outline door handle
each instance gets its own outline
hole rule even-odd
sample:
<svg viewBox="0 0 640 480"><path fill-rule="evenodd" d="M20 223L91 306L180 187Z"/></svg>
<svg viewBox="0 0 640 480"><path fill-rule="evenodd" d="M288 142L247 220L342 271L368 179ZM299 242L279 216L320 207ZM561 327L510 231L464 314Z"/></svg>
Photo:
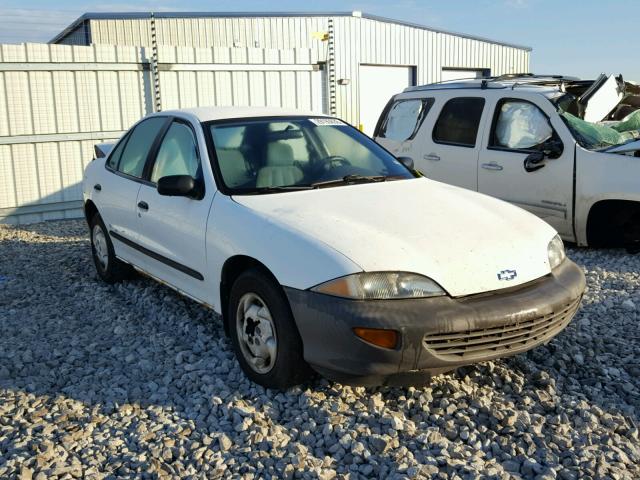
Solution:
<svg viewBox="0 0 640 480"><path fill-rule="evenodd" d="M137 205L139 209L146 211L149 209L149 205L145 202L143 201L139 201Z"/></svg>
<svg viewBox="0 0 640 480"><path fill-rule="evenodd" d="M99 184L95 184L93 188L97 191L101 191L102 189L101 185Z"/></svg>
<svg viewBox="0 0 640 480"><path fill-rule="evenodd" d="M423 159L433 161L439 161L442 159L436 154L433 153L429 154L425 154L423 157Z"/></svg>
<svg viewBox="0 0 640 480"><path fill-rule="evenodd" d="M488 170L500 171L503 170L503 166L496 163L496 162L493 162L489 163L485 163L481 164L481 167Z"/></svg>

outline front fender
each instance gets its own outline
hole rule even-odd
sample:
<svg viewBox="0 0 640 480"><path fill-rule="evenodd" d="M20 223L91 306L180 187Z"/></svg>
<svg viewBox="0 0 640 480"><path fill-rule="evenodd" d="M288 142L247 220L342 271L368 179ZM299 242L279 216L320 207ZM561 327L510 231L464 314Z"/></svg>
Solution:
<svg viewBox="0 0 640 480"><path fill-rule="evenodd" d="M640 184L638 180L640 176L640 158L625 155L590 151L577 145L576 158L577 162L576 172L575 225L578 246L587 246L587 221L592 207L599 202L609 200L618 200L640 202Z"/></svg>
<svg viewBox="0 0 640 480"><path fill-rule="evenodd" d="M269 218L238 203L228 196L220 194L215 197L208 219L206 244L208 269L214 286L220 284L223 265L231 257L241 255L253 258L266 266L282 286L304 290L331 279L362 271L361 267L344 255L322 242L301 231ZM220 292L216 291L212 300L216 308L221 305Z"/></svg>

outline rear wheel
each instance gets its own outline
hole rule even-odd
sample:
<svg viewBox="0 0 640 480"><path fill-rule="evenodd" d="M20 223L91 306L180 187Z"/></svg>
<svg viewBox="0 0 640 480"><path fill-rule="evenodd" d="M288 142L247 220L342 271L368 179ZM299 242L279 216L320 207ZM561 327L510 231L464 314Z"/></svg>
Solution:
<svg viewBox="0 0 640 480"><path fill-rule="evenodd" d="M312 376L312 371L303 359L303 345L285 295L273 279L258 269L251 269L240 275L232 287L230 296L228 318L230 335L235 352L242 369L249 379L267 388L284 389L304 382Z"/></svg>
<svg viewBox="0 0 640 480"><path fill-rule="evenodd" d="M101 279L107 283L115 283L130 277L133 271L129 265L119 260L115 255L112 243L105 226L99 214L95 213L90 222L92 254L96 270Z"/></svg>

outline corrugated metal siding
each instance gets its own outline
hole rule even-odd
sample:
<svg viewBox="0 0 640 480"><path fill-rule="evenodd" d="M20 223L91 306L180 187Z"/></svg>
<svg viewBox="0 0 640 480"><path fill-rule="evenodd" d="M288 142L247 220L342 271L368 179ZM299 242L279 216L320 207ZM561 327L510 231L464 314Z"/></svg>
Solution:
<svg viewBox="0 0 640 480"><path fill-rule="evenodd" d="M359 116L359 64L416 66L417 84L426 84L440 81L442 68L466 68L489 69L492 75L501 75L507 73L520 73L529 71L529 51L519 48L403 25L355 17L335 17L336 79L349 79L349 84L344 86L337 85L337 115L355 125L361 123Z"/></svg>
<svg viewBox="0 0 640 480"><path fill-rule="evenodd" d="M145 50L137 47L97 45L90 47L42 44L0 45L0 222L27 223L56 218L74 218L82 215L81 204L82 194L80 184L84 167L93 158L93 144L116 139L136 121L153 110L154 94ZM317 54L307 49L278 50L223 48L161 47L158 52L162 109L210 105L255 105L286 106L323 111L322 72L309 62Z"/></svg>
<svg viewBox="0 0 640 480"><path fill-rule="evenodd" d="M210 105L225 106L235 105L289 107L324 112L322 92L322 73L310 63L317 53L310 49L271 50L248 48L225 48L221 47L205 48L159 46L158 51L158 60L160 64L160 80L163 108L168 109ZM162 67L163 63L171 67Z"/></svg>
<svg viewBox="0 0 640 480"><path fill-rule="evenodd" d="M0 220L15 223L23 223L52 218L69 218L81 215L80 205L81 193L79 184L84 167L93 155L93 145L97 142L115 139L145 112L147 107L141 94L145 71L98 71L99 64L107 62L117 62L121 65L140 63L139 49L125 46L111 47L102 46L88 47L39 44L1 45L0 48L0 164ZM50 62L68 62L77 67L66 70L49 69ZM16 63L15 69L6 63Z"/></svg>
<svg viewBox="0 0 640 480"><path fill-rule="evenodd" d="M336 79L349 79L349 85L336 85L337 115L355 125L359 125L359 64L368 64L416 66L418 85L440 81L443 67L489 69L493 75L528 72L530 52L526 49L395 23L366 18L344 16L326 17L283 17L185 18L156 18L157 42L161 45L207 47L257 47L271 49L312 48L314 53L311 63L327 61L327 43L314 38L313 32L327 32L330 17L335 24L335 47ZM90 20L92 42L149 46L151 42L149 19Z"/></svg>
<svg viewBox="0 0 640 480"><path fill-rule="evenodd" d="M89 25L88 21L81 24L68 33L62 38L56 42L57 44L87 46L90 35L88 31Z"/></svg>

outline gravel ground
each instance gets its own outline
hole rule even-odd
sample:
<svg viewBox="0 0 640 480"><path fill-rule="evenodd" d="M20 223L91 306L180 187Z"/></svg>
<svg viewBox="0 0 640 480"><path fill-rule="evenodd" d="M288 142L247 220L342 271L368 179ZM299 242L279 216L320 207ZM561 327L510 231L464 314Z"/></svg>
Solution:
<svg viewBox="0 0 640 480"><path fill-rule="evenodd" d="M112 287L98 281L91 261L86 226L77 220L18 227L0 226L0 478L123 478L207 477L212 478L534 478L539 479L640 478L640 447L638 424L640 409L640 338L637 327L640 309L640 258L620 251L571 250L569 254L587 271L588 289L581 311L569 327L550 344L514 358L461 369L454 373L435 377L429 388L356 389L318 380L314 384L279 394L248 383L236 362L219 320L201 307L144 277Z"/></svg>

